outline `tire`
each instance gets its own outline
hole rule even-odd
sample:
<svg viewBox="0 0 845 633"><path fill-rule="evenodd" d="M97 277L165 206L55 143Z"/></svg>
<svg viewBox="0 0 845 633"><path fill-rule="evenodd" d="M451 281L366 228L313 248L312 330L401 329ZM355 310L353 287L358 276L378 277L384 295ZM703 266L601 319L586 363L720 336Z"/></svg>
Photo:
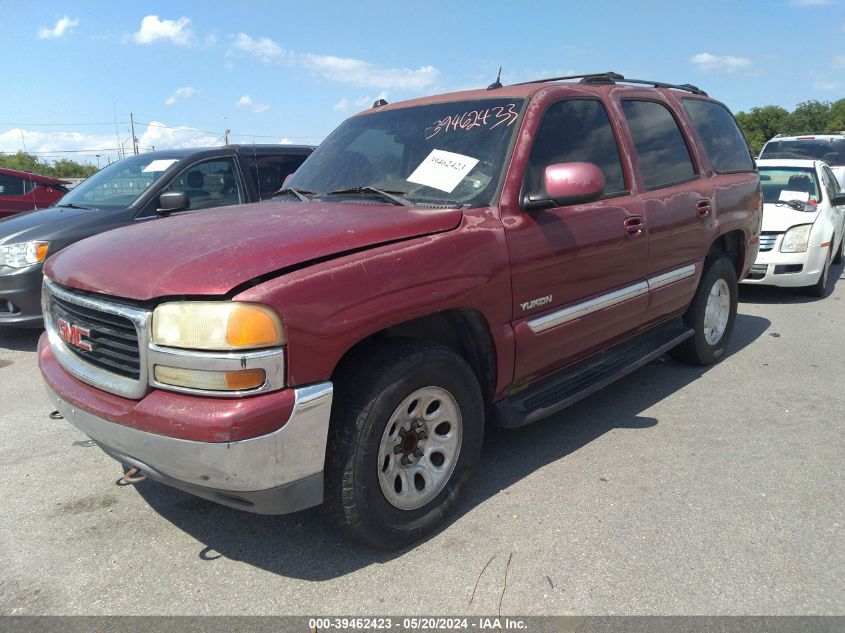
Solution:
<svg viewBox="0 0 845 633"><path fill-rule="evenodd" d="M379 549L397 549L420 539L440 525L451 511L478 464L484 431L484 405L478 381L468 364L450 349L439 345L401 339L368 348L338 371L325 468L324 507L332 520L353 537Z"/></svg>
<svg viewBox="0 0 845 633"><path fill-rule="evenodd" d="M669 352L674 357L685 362L700 365L710 365L723 358L735 324L738 296L738 285L734 266L727 258L723 257L713 260L705 260L705 267L694 297L683 318L685 324L693 330L693 335ZM712 327L711 320L717 318L716 328ZM708 302L712 306L708 314ZM716 295L711 299L711 292Z"/></svg>
<svg viewBox="0 0 845 633"><path fill-rule="evenodd" d="M802 290L805 294L813 297L822 298L826 295L828 281L831 262L831 251L829 248L819 279L815 284L802 288Z"/></svg>
<svg viewBox="0 0 845 633"><path fill-rule="evenodd" d="M840 239L839 246L836 252L834 259L832 260L832 264L841 264L845 258L845 236ZM834 237L834 243L835 241L835 235Z"/></svg>

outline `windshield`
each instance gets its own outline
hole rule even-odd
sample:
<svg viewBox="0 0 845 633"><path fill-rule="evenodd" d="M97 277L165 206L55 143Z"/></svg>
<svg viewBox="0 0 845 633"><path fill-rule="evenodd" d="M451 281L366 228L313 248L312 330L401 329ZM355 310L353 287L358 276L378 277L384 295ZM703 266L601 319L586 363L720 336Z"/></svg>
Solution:
<svg viewBox="0 0 845 633"><path fill-rule="evenodd" d="M811 168L787 167L760 167L759 171L765 203L784 203L791 200L797 200L801 202L811 201L817 203L821 200L819 192L820 190L815 170Z"/></svg>
<svg viewBox="0 0 845 633"><path fill-rule="evenodd" d="M337 192L331 199L351 198L354 193L386 199L371 190L350 192L351 189L373 188L399 195L415 204L466 204L480 206L489 204L496 191L523 103L522 99L486 99L444 103L373 112L348 119L323 142L296 172L285 187L321 197Z"/></svg>
<svg viewBox="0 0 845 633"><path fill-rule="evenodd" d="M767 143L760 156L761 159L794 159L821 160L832 166L845 166L845 138L834 138L830 139L818 138L807 138L809 139L785 140L774 140Z"/></svg>
<svg viewBox="0 0 845 633"><path fill-rule="evenodd" d="M155 155L143 154L122 159L104 168L81 183L62 198L59 206L76 206L88 208L109 210L128 207L172 165L180 160L180 156L169 156L164 153L156 153Z"/></svg>

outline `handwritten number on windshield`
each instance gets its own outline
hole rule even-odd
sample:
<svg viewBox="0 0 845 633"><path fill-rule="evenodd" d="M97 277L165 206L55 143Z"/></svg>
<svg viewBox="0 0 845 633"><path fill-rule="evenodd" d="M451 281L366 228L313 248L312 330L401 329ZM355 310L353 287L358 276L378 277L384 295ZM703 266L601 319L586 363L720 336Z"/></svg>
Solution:
<svg viewBox="0 0 845 633"><path fill-rule="evenodd" d="M512 103L504 106L497 106L480 110L467 111L461 114L450 115L434 122L430 132L425 138L429 140L442 132L450 132L461 131L468 132L473 129L483 127L491 130L501 125L510 126L518 119L519 114L516 110L516 104Z"/></svg>

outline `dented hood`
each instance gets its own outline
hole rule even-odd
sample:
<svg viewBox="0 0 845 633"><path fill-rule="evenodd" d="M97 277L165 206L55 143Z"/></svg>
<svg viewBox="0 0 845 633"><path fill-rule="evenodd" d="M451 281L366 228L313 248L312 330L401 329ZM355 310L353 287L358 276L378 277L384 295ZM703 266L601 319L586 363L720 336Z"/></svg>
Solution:
<svg viewBox="0 0 845 633"><path fill-rule="evenodd" d="M281 202L276 201L193 213L178 217L151 220L139 225L106 232L74 244L47 260L45 274L58 283L80 289L137 300L176 295L221 295L252 279L310 261L372 246L454 229L459 225L462 215L460 209L437 209L365 203Z"/></svg>

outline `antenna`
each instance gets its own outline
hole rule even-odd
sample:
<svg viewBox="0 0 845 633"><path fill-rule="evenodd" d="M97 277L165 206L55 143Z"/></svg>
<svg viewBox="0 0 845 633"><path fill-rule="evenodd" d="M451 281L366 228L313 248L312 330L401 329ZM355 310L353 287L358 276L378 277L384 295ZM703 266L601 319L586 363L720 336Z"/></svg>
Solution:
<svg viewBox="0 0 845 633"><path fill-rule="evenodd" d="M500 80L501 76L502 67L500 65L497 76L495 81L489 85L488 84L487 90L493 90L498 89L504 87Z"/></svg>

